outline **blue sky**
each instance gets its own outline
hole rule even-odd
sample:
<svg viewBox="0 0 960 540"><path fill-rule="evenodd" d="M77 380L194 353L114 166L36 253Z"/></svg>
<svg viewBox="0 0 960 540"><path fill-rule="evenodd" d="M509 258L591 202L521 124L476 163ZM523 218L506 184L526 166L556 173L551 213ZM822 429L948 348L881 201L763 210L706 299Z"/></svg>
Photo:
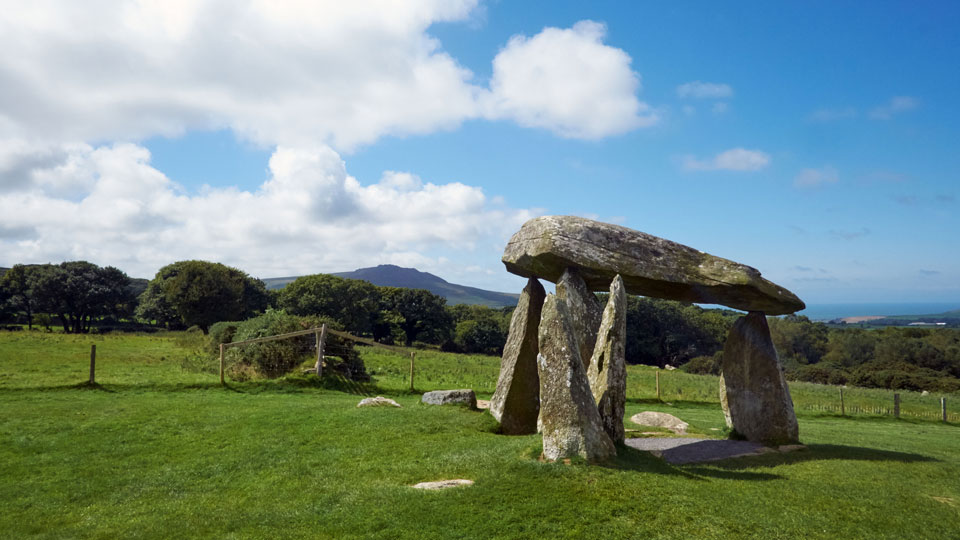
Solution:
<svg viewBox="0 0 960 540"><path fill-rule="evenodd" d="M960 227L958 124L960 7L953 3L853 2L740 3L462 2L272 4L264 2L119 2L87 9L26 2L0 16L0 42L8 52L0 67L0 209L0 266L83 258L148 278L165 263L185 258L215 259L261 277L340 271L387 262L416 267L459 283L512 292L523 285L498 263L504 242L524 220L539 214L574 214L622 224L750 265L810 303L960 301L960 258L953 235Z"/></svg>

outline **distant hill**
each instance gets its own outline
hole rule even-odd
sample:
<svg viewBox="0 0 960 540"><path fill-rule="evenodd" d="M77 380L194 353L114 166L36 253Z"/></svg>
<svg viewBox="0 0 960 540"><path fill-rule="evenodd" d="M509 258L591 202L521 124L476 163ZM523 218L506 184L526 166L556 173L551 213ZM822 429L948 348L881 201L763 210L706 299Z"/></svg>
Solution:
<svg viewBox="0 0 960 540"><path fill-rule="evenodd" d="M383 286L424 289L447 299L448 305L464 304L483 305L496 308L516 305L519 295L491 291L450 283L437 276L411 268L405 268L393 265L382 265L374 267L363 268L352 271L331 274L342 278L364 280L378 286ZM296 279L296 277L265 278L264 281L268 289L281 289Z"/></svg>

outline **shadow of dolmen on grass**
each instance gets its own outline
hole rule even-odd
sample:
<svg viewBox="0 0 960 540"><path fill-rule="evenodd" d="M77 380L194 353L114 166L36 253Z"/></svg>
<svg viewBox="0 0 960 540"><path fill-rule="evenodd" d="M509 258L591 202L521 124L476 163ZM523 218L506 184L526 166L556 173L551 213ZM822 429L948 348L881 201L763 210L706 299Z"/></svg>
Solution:
<svg viewBox="0 0 960 540"><path fill-rule="evenodd" d="M890 461L904 463L927 462L938 462L938 459L918 454L851 446L827 444L811 444L804 450L785 453L773 452L756 456L736 457L718 460L674 465L646 451L636 449L625 445L617 445L617 458L599 465L610 469L682 476L694 480L706 480L711 478L729 480L764 481L786 479L781 475L747 469L769 468L810 461L842 459L864 461ZM715 440L708 440L689 445L716 443L721 441Z"/></svg>

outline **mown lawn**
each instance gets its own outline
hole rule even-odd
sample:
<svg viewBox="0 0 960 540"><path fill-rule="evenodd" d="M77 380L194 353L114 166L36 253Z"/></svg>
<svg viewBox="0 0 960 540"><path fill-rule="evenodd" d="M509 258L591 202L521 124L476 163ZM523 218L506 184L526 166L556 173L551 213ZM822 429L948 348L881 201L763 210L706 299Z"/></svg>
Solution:
<svg viewBox="0 0 960 540"><path fill-rule="evenodd" d="M764 538L958 538L960 526L960 426L931 421L868 417L845 418L800 410L801 437L808 451L697 465L671 466L644 453L621 447L618 460L606 466L548 464L537 461L539 437L502 437L488 414L457 407L434 407L418 404L419 395L405 393L410 357L363 352L380 388L319 384L312 376L218 386L216 374L182 368L197 364L183 336L68 336L33 333L0 333L0 530L5 538ZM690 396L700 392L673 371L668 375L688 386L655 402L645 368L632 368L628 415L644 410L662 410L678 415L700 433L722 433L723 419L718 404ZM473 387L487 395L495 386L496 359L418 353L416 388ZM423 492L407 487L419 481L469 477L476 485L442 492ZM403 404L403 409L356 409L365 392L386 394ZM97 388L86 387L90 343L97 343ZM703 393L716 378L702 380ZM671 387L664 374L661 392Z"/></svg>

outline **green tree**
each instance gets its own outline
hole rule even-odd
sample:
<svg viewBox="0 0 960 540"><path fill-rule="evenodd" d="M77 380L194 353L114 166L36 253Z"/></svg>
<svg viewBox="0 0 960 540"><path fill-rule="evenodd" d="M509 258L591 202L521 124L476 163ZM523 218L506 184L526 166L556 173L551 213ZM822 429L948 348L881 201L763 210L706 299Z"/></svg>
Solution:
<svg viewBox="0 0 960 540"><path fill-rule="evenodd" d="M446 299L423 289L413 289L389 287L380 287L380 295L381 301L380 310L390 317L402 319L398 323L405 336L406 344L410 345L415 341L420 341L437 344L448 340L453 330L453 319L446 309Z"/></svg>
<svg viewBox="0 0 960 540"><path fill-rule="evenodd" d="M773 342L781 358L785 360L790 359L799 364L811 364L819 362L827 351L828 337L828 328L822 323L814 323L807 316L788 315L784 317L769 317L768 322Z"/></svg>
<svg viewBox="0 0 960 540"><path fill-rule="evenodd" d="M262 281L251 277L239 270L219 263L194 260L175 262L160 269L141 297L141 305L136 313L144 319L167 323L173 313L186 326L198 326L205 334L213 323L225 320L242 320L267 308L269 296Z"/></svg>
<svg viewBox="0 0 960 540"><path fill-rule="evenodd" d="M0 280L0 287L5 297L5 302L1 302L12 313L21 313L26 317L29 329L32 329L34 315L37 311L38 303L36 292L36 287L38 276L43 270L42 266L50 265L29 265L17 264L7 271Z"/></svg>
<svg viewBox="0 0 960 540"><path fill-rule="evenodd" d="M828 338L827 351L822 359L838 366L854 367L873 360L877 341L876 334L862 329L837 329L829 332Z"/></svg>
<svg viewBox="0 0 960 540"><path fill-rule="evenodd" d="M36 302L35 311L53 314L57 316L66 333L87 333L94 319L107 316L116 316L128 305L133 302L130 286L130 280L126 274L114 267L101 267L85 261L72 261L54 265L42 265L34 267L33 282L33 295Z"/></svg>
<svg viewBox="0 0 960 540"><path fill-rule="evenodd" d="M371 332L379 311L379 293L378 288L367 281L348 279L326 274L316 274L297 278L279 292L279 306L292 315L315 315L323 319L331 319L340 323L349 332L356 334L367 334Z"/></svg>
<svg viewBox="0 0 960 540"><path fill-rule="evenodd" d="M506 341L509 325L510 310L496 310L486 306L461 304L447 308L454 323L453 348L461 352L497 355L501 354Z"/></svg>
<svg viewBox="0 0 960 540"><path fill-rule="evenodd" d="M162 268L156 278L148 283L147 287L141 295L134 314L137 319L158 324L172 330L182 329L186 328L174 307L167 301L163 286L165 278L161 277Z"/></svg>
<svg viewBox="0 0 960 540"><path fill-rule="evenodd" d="M711 356L722 348L727 332L738 314L732 311L706 310L698 306L670 300L629 296L627 304L626 360L631 363L663 366L667 364L680 365L697 356Z"/></svg>

